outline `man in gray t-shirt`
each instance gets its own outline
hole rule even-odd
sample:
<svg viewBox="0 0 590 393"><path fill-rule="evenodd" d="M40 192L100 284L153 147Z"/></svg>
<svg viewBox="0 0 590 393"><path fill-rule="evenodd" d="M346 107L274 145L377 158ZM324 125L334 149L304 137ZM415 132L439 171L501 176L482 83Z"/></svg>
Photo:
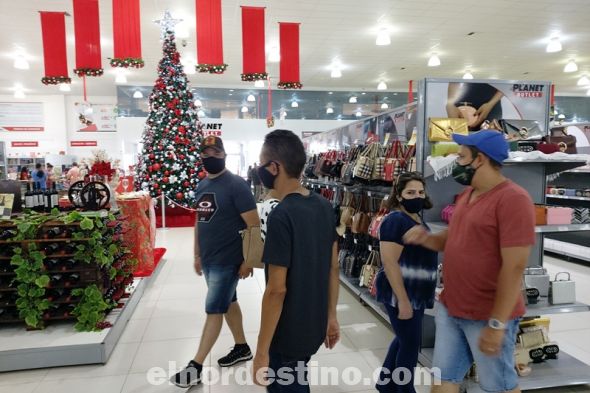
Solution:
<svg viewBox="0 0 590 393"><path fill-rule="evenodd" d="M234 337L235 345L232 351L226 356L218 360L220 367L228 367L252 359L252 353L246 341L242 321L242 314L237 299L236 289L239 279L251 276L253 270L245 266L242 251L242 240L239 232L245 228L260 225L255 201L248 184L241 178L225 169L226 155L221 138L211 136L206 138L201 145L201 158L209 176L198 185L195 193L197 220L195 228L194 259L194 267L199 276L204 274L208 289L206 301L206 309L207 317L197 354L187 367L172 377L171 382L180 387L187 387L200 383L203 364L216 341L222 327L224 317Z"/></svg>

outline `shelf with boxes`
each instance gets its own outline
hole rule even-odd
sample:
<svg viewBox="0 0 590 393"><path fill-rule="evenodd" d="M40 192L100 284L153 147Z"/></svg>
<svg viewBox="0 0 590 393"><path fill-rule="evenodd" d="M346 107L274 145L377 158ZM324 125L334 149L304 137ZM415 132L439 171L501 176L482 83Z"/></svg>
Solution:
<svg viewBox="0 0 590 393"><path fill-rule="evenodd" d="M55 210L50 214L27 213L12 220L0 222L0 293L5 293L0 298L0 330L4 324L23 323L30 329L43 329L50 321L71 320L76 322L75 330L86 331L100 330L107 313L114 308L125 294L125 288L134 281L131 272L135 262L122 242L121 234L124 230L124 218L117 214L83 214L76 212L65 214Z"/></svg>

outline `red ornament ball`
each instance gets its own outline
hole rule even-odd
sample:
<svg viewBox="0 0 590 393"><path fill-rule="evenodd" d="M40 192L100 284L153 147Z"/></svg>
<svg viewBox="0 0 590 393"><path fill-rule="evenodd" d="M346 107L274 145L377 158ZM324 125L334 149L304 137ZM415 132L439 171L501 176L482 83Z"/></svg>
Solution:
<svg viewBox="0 0 590 393"><path fill-rule="evenodd" d="M176 199L181 200L184 198L184 194L182 192L178 192L176 195Z"/></svg>
<svg viewBox="0 0 590 393"><path fill-rule="evenodd" d="M149 157L151 160L155 159L155 155L153 153L149 155Z"/></svg>
<svg viewBox="0 0 590 393"><path fill-rule="evenodd" d="M169 178L168 177L164 177L163 180L164 183L168 183L169 182Z"/></svg>
<svg viewBox="0 0 590 393"><path fill-rule="evenodd" d="M159 163L155 163L153 166L153 170L157 171L160 170L161 167Z"/></svg>
<svg viewBox="0 0 590 393"><path fill-rule="evenodd" d="M199 179L202 179L206 177L206 173L203 171L201 171L198 175Z"/></svg>
<svg viewBox="0 0 590 393"><path fill-rule="evenodd" d="M183 160L185 159L185 156L181 154L179 157L182 161Z"/></svg>
<svg viewBox="0 0 590 393"><path fill-rule="evenodd" d="M154 168L153 170L153 166L149 166L148 168L149 172L153 172Z"/></svg>
<svg viewBox="0 0 590 393"><path fill-rule="evenodd" d="M195 172L195 170L191 168L190 171L191 174L194 174Z"/></svg>
<svg viewBox="0 0 590 393"><path fill-rule="evenodd" d="M190 186L190 183L188 181L184 181L183 185L185 188Z"/></svg>
<svg viewBox="0 0 590 393"><path fill-rule="evenodd" d="M165 171L164 174L165 176L169 176L170 172L169 174L169 171Z"/></svg>
<svg viewBox="0 0 590 393"><path fill-rule="evenodd" d="M159 188L159 184L158 183L154 183L153 186L153 188L158 189Z"/></svg>

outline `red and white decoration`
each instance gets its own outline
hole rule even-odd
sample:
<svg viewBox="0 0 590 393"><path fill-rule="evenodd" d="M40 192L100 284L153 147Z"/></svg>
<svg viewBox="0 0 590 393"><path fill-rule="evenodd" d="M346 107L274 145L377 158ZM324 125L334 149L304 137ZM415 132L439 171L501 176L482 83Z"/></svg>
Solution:
<svg viewBox="0 0 590 393"><path fill-rule="evenodd" d="M45 74L42 79L42 83L47 85L52 84L71 83L71 79L68 75L65 25L65 12L52 12L40 11L43 46L44 66Z"/></svg>
<svg viewBox="0 0 590 393"><path fill-rule="evenodd" d="M99 5L98 0L73 0L75 36L76 60L76 69L73 71L79 76L99 76L103 74L101 58L101 51L99 19Z"/></svg>
<svg viewBox="0 0 590 393"><path fill-rule="evenodd" d="M265 51L265 7L252 7L242 6L242 38L243 60L243 72L241 76L242 81L250 81L265 80L269 77L266 72Z"/></svg>
<svg viewBox="0 0 590 393"><path fill-rule="evenodd" d="M299 28L300 30L300 23L290 23L280 22L280 54L281 58L280 63L280 80L278 84L278 88L285 89L301 89L302 85L300 81Z"/></svg>
<svg viewBox="0 0 590 393"><path fill-rule="evenodd" d="M114 50L114 56L110 61L111 66L127 68L131 67L140 68L144 67L144 62L142 58L141 45L140 10L140 4L139 0L112 0L113 12L113 28Z"/></svg>
<svg viewBox="0 0 590 393"><path fill-rule="evenodd" d="M227 64L224 63L223 58L222 18L221 0L196 0L197 45L197 51L198 63L196 67L197 71L205 73L206 72L214 74L222 74L227 68Z"/></svg>

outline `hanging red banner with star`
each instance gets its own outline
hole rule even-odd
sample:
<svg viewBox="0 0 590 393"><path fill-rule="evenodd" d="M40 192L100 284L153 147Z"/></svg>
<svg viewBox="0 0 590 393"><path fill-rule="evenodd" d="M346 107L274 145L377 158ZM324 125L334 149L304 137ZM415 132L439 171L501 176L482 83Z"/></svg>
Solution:
<svg viewBox="0 0 590 393"><path fill-rule="evenodd" d="M52 12L40 11L42 33L44 64L44 68L45 74L41 82L47 85L51 84L72 83L68 75L66 42L65 23L65 12Z"/></svg>
<svg viewBox="0 0 590 393"><path fill-rule="evenodd" d="M299 43L299 33L300 23L288 23L280 22L280 54L281 58L280 63L280 80L278 84L278 88L285 89L301 89L302 85L300 81L300 66Z"/></svg>
<svg viewBox="0 0 590 393"><path fill-rule="evenodd" d="M196 0L197 43L197 51L198 63L196 67L199 72L207 72L215 74L221 74L227 69L227 65L223 61L222 17L221 0Z"/></svg>
<svg viewBox="0 0 590 393"><path fill-rule="evenodd" d="M75 37L76 59L76 69L73 71L79 76L99 76L103 74L101 59L100 32L99 21L99 7L98 0L73 0Z"/></svg>
<svg viewBox="0 0 590 393"><path fill-rule="evenodd" d="M110 61L111 66L129 68L127 67L141 68L145 65L142 58L141 45L140 12L140 5L139 0L112 0L113 12L113 28L114 56Z"/></svg>
<svg viewBox="0 0 590 393"><path fill-rule="evenodd" d="M265 51L265 7L256 7L242 6L242 37L243 59L243 73L241 76L242 81L249 81L266 80L268 76L266 72Z"/></svg>

